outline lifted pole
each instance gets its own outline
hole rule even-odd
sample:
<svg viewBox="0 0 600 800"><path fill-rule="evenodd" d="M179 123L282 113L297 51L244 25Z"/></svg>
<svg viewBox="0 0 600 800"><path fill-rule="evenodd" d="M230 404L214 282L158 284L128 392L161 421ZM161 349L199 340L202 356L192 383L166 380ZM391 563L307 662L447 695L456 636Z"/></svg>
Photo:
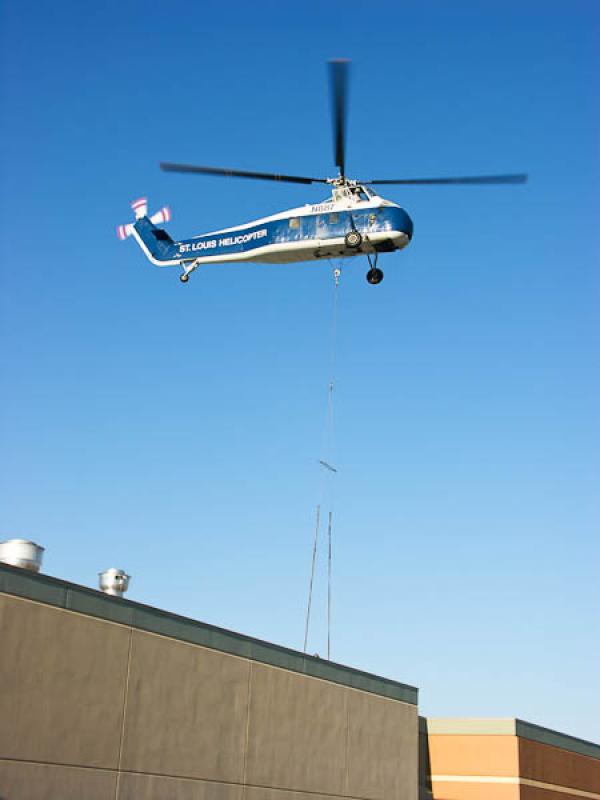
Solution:
<svg viewBox="0 0 600 800"><path fill-rule="evenodd" d="M313 586L315 571L317 552L318 539L320 523L320 505L317 505L316 510L316 515L315 532L312 556L312 564L307 608L305 626L304 644L303 651L306 654L307 647L312 598Z"/></svg>
<svg viewBox="0 0 600 800"><path fill-rule="evenodd" d="M328 585L327 608L327 659L330 660L331 650L331 593L332 563L332 511L329 511L328 522Z"/></svg>

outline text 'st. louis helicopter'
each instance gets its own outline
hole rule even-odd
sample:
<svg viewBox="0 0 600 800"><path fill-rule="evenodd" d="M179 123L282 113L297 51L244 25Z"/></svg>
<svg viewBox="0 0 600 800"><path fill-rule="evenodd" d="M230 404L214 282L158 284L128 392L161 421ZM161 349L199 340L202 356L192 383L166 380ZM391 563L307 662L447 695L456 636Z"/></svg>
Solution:
<svg viewBox="0 0 600 800"><path fill-rule="evenodd" d="M175 241L159 225L172 219L167 207L149 217L147 213L147 200L142 198L131 203L137 219L134 223L118 226L118 237L124 239L132 235L150 261L157 266L178 266L183 270L180 276L182 282L188 282L190 273L201 265L228 262L288 263L365 254L369 260L368 283L377 285L383 278L383 272L377 266L379 253L399 250L407 246L412 237L413 223L407 213L396 204L379 196L369 187L378 185L499 184L524 183L528 178L525 174L414 179L383 179L360 181L347 178L345 170L345 147L347 110L348 60L330 61L330 74L335 160L340 173L334 178L322 178L247 171L171 163L160 163L163 171L248 178L303 184L321 183L331 185L331 197L316 204L309 204L236 226Z"/></svg>

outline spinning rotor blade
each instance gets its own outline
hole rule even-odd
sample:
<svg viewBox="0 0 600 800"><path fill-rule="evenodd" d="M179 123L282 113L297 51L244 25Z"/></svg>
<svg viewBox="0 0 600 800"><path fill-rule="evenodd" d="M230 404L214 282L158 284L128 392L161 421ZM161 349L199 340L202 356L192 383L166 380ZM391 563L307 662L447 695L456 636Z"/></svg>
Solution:
<svg viewBox="0 0 600 800"><path fill-rule="evenodd" d="M360 182L367 185L385 185L399 184L422 185L459 184L517 184L527 182L528 177L527 174L504 174L506 175L484 176L456 177L440 178L408 179L381 179L363 182Z"/></svg>
<svg viewBox="0 0 600 800"><path fill-rule="evenodd" d="M238 177L265 180L304 184L319 183L327 183L326 179L298 176L294 176L271 173L245 171L212 167L182 164L163 162L159 165L163 171L185 173L232 177Z"/></svg>
<svg viewBox="0 0 600 800"><path fill-rule="evenodd" d="M341 178L345 176L345 149L347 114L347 95L349 68L349 61L341 59L329 62L331 100L335 159L335 164L339 169Z"/></svg>

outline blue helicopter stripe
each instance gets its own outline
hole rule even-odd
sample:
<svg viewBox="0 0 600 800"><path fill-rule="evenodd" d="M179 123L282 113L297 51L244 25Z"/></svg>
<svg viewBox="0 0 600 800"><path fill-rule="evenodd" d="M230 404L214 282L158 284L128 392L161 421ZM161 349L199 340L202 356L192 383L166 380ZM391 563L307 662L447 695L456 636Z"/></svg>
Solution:
<svg viewBox="0 0 600 800"><path fill-rule="evenodd" d="M295 242L341 238L354 227L364 235L388 231L401 231L412 237L413 227L411 219L403 209L396 207L376 207L352 211L335 211L323 214L312 214L267 221L242 227L236 230L203 235L173 243L168 237L156 236L158 230L146 217L136 223L135 228L154 257L165 261L177 259L185 260L201 257L229 255L233 256L270 245L282 245Z"/></svg>

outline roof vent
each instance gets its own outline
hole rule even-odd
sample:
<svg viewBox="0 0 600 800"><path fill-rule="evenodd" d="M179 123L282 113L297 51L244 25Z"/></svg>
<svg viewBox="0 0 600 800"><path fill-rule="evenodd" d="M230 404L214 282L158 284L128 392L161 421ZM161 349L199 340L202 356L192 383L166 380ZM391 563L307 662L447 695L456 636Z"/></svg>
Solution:
<svg viewBox="0 0 600 800"><path fill-rule="evenodd" d="M0 543L0 562L25 569L36 573L40 571L44 549L43 547L31 541L22 539L10 539Z"/></svg>
<svg viewBox="0 0 600 800"><path fill-rule="evenodd" d="M120 597L127 591L129 583L130 577L124 570L113 567L99 573L99 587L101 591L107 594Z"/></svg>

